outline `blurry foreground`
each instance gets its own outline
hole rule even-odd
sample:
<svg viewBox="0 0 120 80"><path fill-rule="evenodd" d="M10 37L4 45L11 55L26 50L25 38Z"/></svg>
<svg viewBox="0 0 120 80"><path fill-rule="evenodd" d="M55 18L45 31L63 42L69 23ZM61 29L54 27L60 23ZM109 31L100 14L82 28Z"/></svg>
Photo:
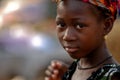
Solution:
<svg viewBox="0 0 120 80"><path fill-rule="evenodd" d="M52 6L50 0L1 0L0 19L0 80L44 80L44 72L47 67L50 63L51 60L56 59L61 60L69 64L70 62L71 64L72 60L61 47L58 41L55 30L55 25L54 21L55 17L54 6ZM107 40L108 46L113 54L114 57L120 62L120 37L119 33L120 31L120 19L118 18L112 31L108 36ZM14 79L9 79L9 78L13 78Z"/></svg>

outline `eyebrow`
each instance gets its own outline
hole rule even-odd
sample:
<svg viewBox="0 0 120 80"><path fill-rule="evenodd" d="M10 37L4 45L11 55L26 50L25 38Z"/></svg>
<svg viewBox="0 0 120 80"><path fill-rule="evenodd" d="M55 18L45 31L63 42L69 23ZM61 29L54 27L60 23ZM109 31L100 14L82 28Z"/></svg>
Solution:
<svg viewBox="0 0 120 80"><path fill-rule="evenodd" d="M80 18L71 18L72 21L82 20Z"/></svg>
<svg viewBox="0 0 120 80"><path fill-rule="evenodd" d="M71 21L79 21L77 20L82 21L87 21L87 20L83 18L84 19L78 18L74 17L76 18L71 18ZM64 21L64 18L56 17L56 21L60 21L58 20L63 21Z"/></svg>

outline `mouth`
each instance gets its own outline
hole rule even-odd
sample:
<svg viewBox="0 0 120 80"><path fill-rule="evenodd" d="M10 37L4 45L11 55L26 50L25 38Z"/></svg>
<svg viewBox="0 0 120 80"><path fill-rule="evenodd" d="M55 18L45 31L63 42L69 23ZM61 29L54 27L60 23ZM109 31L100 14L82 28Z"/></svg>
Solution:
<svg viewBox="0 0 120 80"><path fill-rule="evenodd" d="M78 47L65 47L65 50L69 53L73 53L77 51L78 51Z"/></svg>

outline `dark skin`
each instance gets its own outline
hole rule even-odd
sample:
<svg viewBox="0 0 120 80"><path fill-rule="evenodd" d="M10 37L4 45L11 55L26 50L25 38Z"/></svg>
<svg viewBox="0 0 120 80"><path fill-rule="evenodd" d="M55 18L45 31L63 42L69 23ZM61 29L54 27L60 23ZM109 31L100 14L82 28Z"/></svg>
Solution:
<svg viewBox="0 0 120 80"><path fill-rule="evenodd" d="M113 24L114 20L112 16L109 17L104 19L99 17L99 14L97 10L94 6L87 3L82 2L78 0L66 0L63 2L61 2L58 4L57 11L56 21L57 25L57 34L61 44L71 57L75 59L81 59L79 62L82 67L85 68L89 67L94 66L111 55L108 49L107 49L104 37L110 32L113 26ZM116 63L116 61L112 58L104 62L95 68L87 70L80 70L76 69L76 70L72 77L72 80L86 80L91 74L91 73L95 71L99 68L103 66L103 64ZM60 76L55 79L54 77L50 76L49 75L47 80L62 80L61 79L62 74L59 75L60 70L59 68L57 73L56 76ZM111 80L117 80L115 78ZM56 74L54 73L53 73L54 75ZM61 66L60 68L62 68Z"/></svg>
<svg viewBox="0 0 120 80"><path fill-rule="evenodd" d="M99 51L97 50L103 48L100 46L103 46L104 42L104 36L109 32L105 30L111 30L104 27L106 27L106 23L108 23L103 20L98 20L98 17L95 17L98 15L93 14L93 13L89 7L91 6L89 4L83 3L79 1L75 1L69 0L71 1L66 1L65 4L59 4L57 12L56 20L57 26L57 32L60 42L65 50L67 51L72 58L78 59L84 57L88 56L87 55L92 53L93 54ZM111 26L112 25L110 21L109 23ZM107 28L109 28L112 26L108 27L107 25ZM102 53L105 52L104 50ZM74 5L73 3L74 1ZM101 51L103 50L99 50Z"/></svg>

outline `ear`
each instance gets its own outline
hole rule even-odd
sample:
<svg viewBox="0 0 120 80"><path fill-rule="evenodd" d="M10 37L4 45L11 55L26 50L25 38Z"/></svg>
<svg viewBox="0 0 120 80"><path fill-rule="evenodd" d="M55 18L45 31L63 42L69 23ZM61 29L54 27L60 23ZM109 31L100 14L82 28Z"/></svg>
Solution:
<svg viewBox="0 0 120 80"><path fill-rule="evenodd" d="M104 24L104 37L106 35L111 31L113 27L114 19L111 15L110 17L106 18Z"/></svg>

